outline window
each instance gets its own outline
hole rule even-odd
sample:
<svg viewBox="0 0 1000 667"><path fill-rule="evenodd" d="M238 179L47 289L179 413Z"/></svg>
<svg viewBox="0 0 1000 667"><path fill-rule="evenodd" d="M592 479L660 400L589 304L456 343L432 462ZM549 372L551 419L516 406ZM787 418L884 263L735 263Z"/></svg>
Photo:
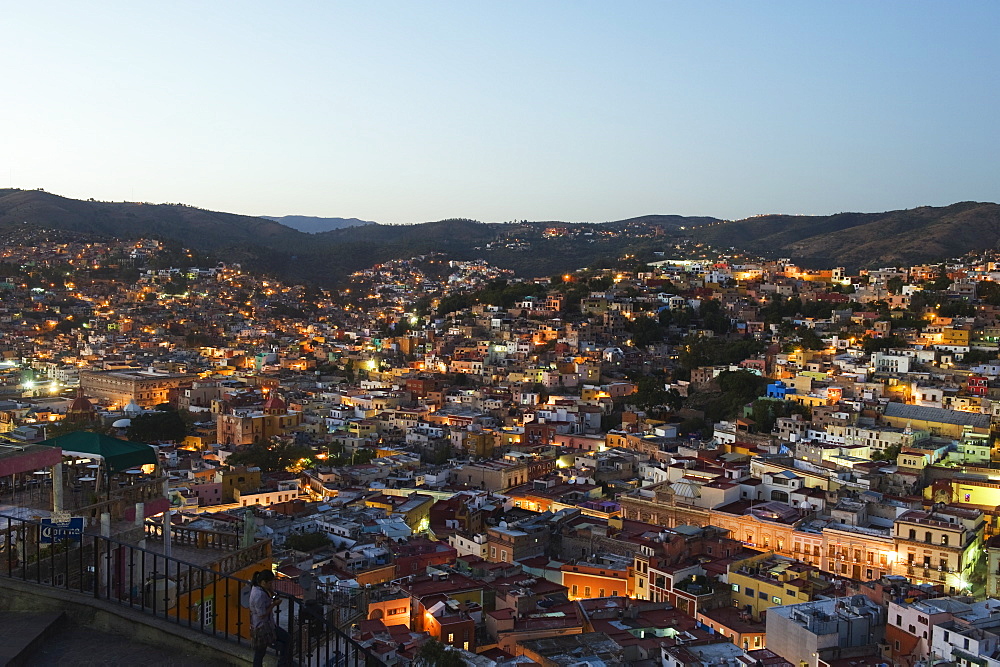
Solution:
<svg viewBox="0 0 1000 667"><path fill-rule="evenodd" d="M601 588L600 590L599 588L599 597L603 598L606 597L605 593L605 589Z"/></svg>
<svg viewBox="0 0 1000 667"><path fill-rule="evenodd" d="M575 598L578 594L578 587L575 583L572 586L572 594Z"/></svg>
<svg viewBox="0 0 1000 667"><path fill-rule="evenodd" d="M591 596L591 589L588 585L584 590L586 592L584 593L586 598L590 598Z"/></svg>
<svg viewBox="0 0 1000 667"><path fill-rule="evenodd" d="M915 529L910 529L909 532L909 539L911 540L915 540L916 538L916 533Z"/></svg>
<svg viewBox="0 0 1000 667"><path fill-rule="evenodd" d="M733 591L738 593L740 589L740 588L739 584L735 584L735 583L731 585Z"/></svg>
<svg viewBox="0 0 1000 667"><path fill-rule="evenodd" d="M447 643L453 643L454 639L454 633L448 633L447 638Z"/></svg>
<svg viewBox="0 0 1000 667"><path fill-rule="evenodd" d="M949 535L945 534L941 536L941 545L945 545L944 546L948 545L948 536Z"/></svg>
<svg viewBox="0 0 1000 667"><path fill-rule="evenodd" d="M619 594L618 590L612 590L612 596L613 596L617 597Z"/></svg>
<svg viewBox="0 0 1000 667"><path fill-rule="evenodd" d="M763 599L766 600L767 598L767 593L764 591L759 591L758 595L759 599Z"/></svg>
<svg viewBox="0 0 1000 667"><path fill-rule="evenodd" d="M773 596L772 599L772 603L780 605L782 602L781 598L777 596Z"/></svg>
<svg viewBox="0 0 1000 667"><path fill-rule="evenodd" d="M746 587L744 593L745 591L745 595L752 597L753 597L755 593L754 589L752 589L748 587Z"/></svg>
<svg viewBox="0 0 1000 667"><path fill-rule="evenodd" d="M924 541L928 543L932 543L932 534L930 531L926 531L925 534L925 539Z"/></svg>

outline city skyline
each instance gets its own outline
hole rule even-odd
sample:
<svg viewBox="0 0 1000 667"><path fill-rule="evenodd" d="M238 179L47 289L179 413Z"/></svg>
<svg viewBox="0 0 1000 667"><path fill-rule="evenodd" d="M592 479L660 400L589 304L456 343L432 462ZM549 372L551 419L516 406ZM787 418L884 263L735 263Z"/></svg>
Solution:
<svg viewBox="0 0 1000 667"><path fill-rule="evenodd" d="M344 4L276 9L257 3L239 12L187 4L151 9L112 3L93 9L66 4L48 16L28 5L8 9L18 29L0 49L13 67L7 83L17 91L0 112L7 131L0 160L9 187L38 188L76 198L186 203L203 208L257 215L313 215L405 224L461 216L494 223L512 219L602 221L656 213L741 218L763 213L823 214L998 200L991 161L1000 139L988 112L1000 100L990 81L1000 55L990 31L1000 10L989 4L878 6L854 3L827 8L786 3L765 6L634 3L623 8L555 3L488 8L442 3L357 8Z"/></svg>

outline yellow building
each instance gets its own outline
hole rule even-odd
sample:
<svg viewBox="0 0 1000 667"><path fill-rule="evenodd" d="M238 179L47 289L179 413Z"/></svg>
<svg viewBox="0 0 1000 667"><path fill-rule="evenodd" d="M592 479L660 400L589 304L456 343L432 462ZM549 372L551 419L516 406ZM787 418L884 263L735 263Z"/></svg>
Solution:
<svg viewBox="0 0 1000 667"><path fill-rule="evenodd" d="M217 441L221 444L246 445L265 440L273 436L283 434L301 423L301 413L288 410L283 400L273 392L260 411L235 411L219 415L216 423Z"/></svg>
<svg viewBox="0 0 1000 667"><path fill-rule="evenodd" d="M963 436L967 431L976 434L988 434L990 430L990 416L986 415L947 409L903 404L892 402L886 404L882 420L886 424L899 428L929 431L932 435L959 438Z"/></svg>
<svg viewBox="0 0 1000 667"><path fill-rule="evenodd" d="M382 494L370 497L365 499L365 506L382 509L390 516L395 515L402 516L406 524L415 532L423 532L429 528L429 520L430 510L435 501L433 496L418 493L414 493L409 496L395 496Z"/></svg>
<svg viewBox="0 0 1000 667"><path fill-rule="evenodd" d="M831 587L830 583L818 577L818 571L810 566L769 552L733 562L729 565L728 581L732 588L732 597L734 606L751 614L755 620L762 620L762 614L772 607L810 601L817 594L822 593Z"/></svg>
<svg viewBox="0 0 1000 667"><path fill-rule="evenodd" d="M906 576L915 583L929 583L943 584L947 594L959 594L971 587L970 578L983 556L983 538L985 522L983 513L977 509L946 506L937 506L930 511L910 510L896 518L893 531L897 552L897 573Z"/></svg>
<svg viewBox="0 0 1000 667"><path fill-rule="evenodd" d="M941 344L952 346L968 346L970 341L970 330L947 327L941 330Z"/></svg>
<svg viewBox="0 0 1000 667"><path fill-rule="evenodd" d="M366 438L377 434L378 430L376 422L368 420L350 420L348 423L348 430L351 435L360 438Z"/></svg>

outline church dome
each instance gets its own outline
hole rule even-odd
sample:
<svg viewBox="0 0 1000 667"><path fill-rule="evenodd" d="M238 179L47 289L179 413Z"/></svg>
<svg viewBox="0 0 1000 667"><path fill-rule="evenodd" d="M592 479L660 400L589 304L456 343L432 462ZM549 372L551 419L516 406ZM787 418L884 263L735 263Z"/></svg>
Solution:
<svg viewBox="0 0 1000 667"><path fill-rule="evenodd" d="M286 412L287 407L284 401L273 391L264 403L263 408L264 412L269 413L281 413Z"/></svg>
<svg viewBox="0 0 1000 667"><path fill-rule="evenodd" d="M79 388L76 397L70 406L68 411L76 413L91 412L94 410L93 404L84 396L82 388Z"/></svg>

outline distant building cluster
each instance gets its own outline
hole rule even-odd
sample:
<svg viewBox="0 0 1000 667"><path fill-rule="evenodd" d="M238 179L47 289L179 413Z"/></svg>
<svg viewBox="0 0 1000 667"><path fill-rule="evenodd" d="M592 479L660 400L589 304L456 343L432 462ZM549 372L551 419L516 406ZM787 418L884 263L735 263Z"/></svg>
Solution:
<svg viewBox="0 0 1000 667"><path fill-rule="evenodd" d="M287 284L245 271L235 264L167 266L162 243L144 240L105 244L45 241L7 247L0 258L0 438L25 445L81 428L155 443L175 525L195 545L247 525L288 593L317 595L330 607L348 590L358 604L336 618L345 631L389 665L412 665L435 639L474 665L871 665L1000 664L1000 456L995 439L1000 421L1000 258L967 256L942 264L861 271L804 269L787 260L761 260L690 243L664 247L652 262L526 281L483 260L455 261L440 253L386 262L354 274L341 292ZM600 227L551 226L542 239L601 233ZM515 229L496 243L519 245Z"/></svg>

